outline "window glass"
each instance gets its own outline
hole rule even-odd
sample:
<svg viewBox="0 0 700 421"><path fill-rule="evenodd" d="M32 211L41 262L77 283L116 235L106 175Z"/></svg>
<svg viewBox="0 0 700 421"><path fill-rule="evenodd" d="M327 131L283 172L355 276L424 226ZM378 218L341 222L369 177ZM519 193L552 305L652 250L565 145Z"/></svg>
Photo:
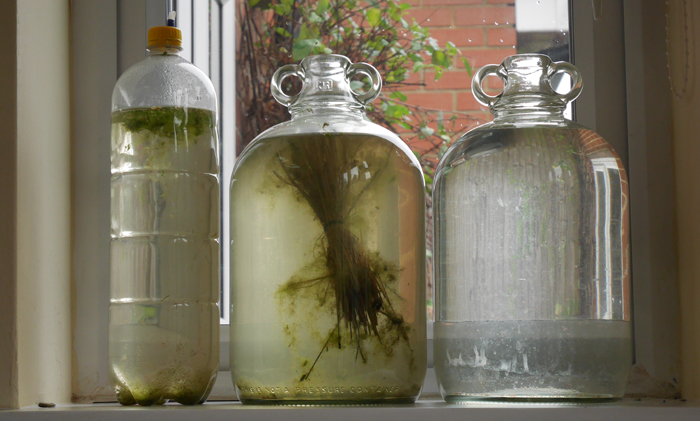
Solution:
<svg viewBox="0 0 700 421"><path fill-rule="evenodd" d="M199 11L192 23L193 55L199 67L206 57L198 48L210 48L208 71L219 91L223 116L235 99L235 114L230 118L222 118L222 202L228 202L228 185L236 151L240 152L253 138L269 127L289 119L287 109L275 102L270 92L270 80L277 67L296 62L310 54L331 53L347 55L351 60L371 63L382 73L384 84L382 95L367 109L370 119L400 134L419 158L426 178L428 261L428 316L432 321L432 215L430 207L430 194L435 166L448 146L471 128L491 120L490 111L475 100L470 90L472 73L487 64L498 64L507 56L518 53L541 53L549 55L556 61L570 61L569 5L567 0L371 0L367 1L349 0L176 0L174 5L177 9ZM228 219L222 215L222 322L227 322L228 276ZM501 80L490 78L483 83L488 94L497 95L502 88ZM226 90L221 76L235 71L235 88ZM568 78L555 79L555 90L568 90ZM289 93L298 89L298 81L288 77L285 88ZM352 86L360 92L368 83L359 78ZM202 11L209 7L209 27L205 27ZM224 62L232 62L235 56L235 69L224 69ZM226 37L234 36L230 28L235 28L235 41L226 43Z"/></svg>

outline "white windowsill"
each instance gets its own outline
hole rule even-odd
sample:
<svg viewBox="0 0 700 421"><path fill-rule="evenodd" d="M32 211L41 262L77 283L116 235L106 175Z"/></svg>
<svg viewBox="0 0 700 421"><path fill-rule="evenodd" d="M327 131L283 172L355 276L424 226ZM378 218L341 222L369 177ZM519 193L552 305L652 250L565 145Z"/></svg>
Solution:
<svg viewBox="0 0 700 421"><path fill-rule="evenodd" d="M384 421L398 419L404 421L429 419L470 421L491 420L607 420L623 421L670 420L691 420L700 419L700 401L648 399L637 400L629 399L607 404L570 405L532 404L488 404L448 405L435 396L420 399L416 404L383 406L245 406L237 402L211 402L201 406L183 406L175 404L158 407L122 407L116 404L59 405L54 408L41 408L34 406L16 410L0 412L0 420L31 420L40 415L45 420L65 420L78 421L98 418L102 420L120 420L128 417L129 421L150 420L166 420L170 421L198 419L235 421L254 420L298 420L341 420Z"/></svg>

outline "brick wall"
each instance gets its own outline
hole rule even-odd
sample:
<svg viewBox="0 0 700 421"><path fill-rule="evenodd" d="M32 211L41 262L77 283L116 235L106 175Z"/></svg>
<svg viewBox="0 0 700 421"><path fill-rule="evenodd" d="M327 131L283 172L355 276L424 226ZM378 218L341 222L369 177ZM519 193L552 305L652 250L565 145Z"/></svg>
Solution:
<svg viewBox="0 0 700 421"><path fill-rule="evenodd" d="M442 46L450 40L468 60L474 71L486 64L500 64L504 58L516 53L515 9L514 4L515 0L403 0L412 6L408 13L408 22L413 18L423 27L429 29L431 35ZM435 81L434 74L428 70L417 75L411 74L410 82L421 82L425 85L402 89L407 94L409 103L426 108L444 111L445 118L449 119L453 114L457 114L456 129L467 128L491 120L490 111L475 100L471 91L471 79L465 70L461 59L457 57L453 69L445 72L440 80ZM503 87L499 79L491 77L484 83L484 89L491 94L498 94ZM429 144L422 145L420 140L411 139L410 144L415 149L430 148Z"/></svg>

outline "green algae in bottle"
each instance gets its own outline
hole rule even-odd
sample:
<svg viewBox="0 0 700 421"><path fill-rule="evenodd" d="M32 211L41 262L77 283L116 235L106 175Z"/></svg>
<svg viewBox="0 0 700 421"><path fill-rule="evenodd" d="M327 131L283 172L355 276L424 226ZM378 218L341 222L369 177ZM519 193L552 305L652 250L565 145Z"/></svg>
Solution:
<svg viewBox="0 0 700 421"><path fill-rule="evenodd" d="M118 400L123 405L145 405L160 404L170 400L185 404L204 403L217 377L219 361L219 176L216 96L212 83L203 72L181 57L181 32L169 26L150 28L148 39L148 57L127 70L118 80L112 96L111 175L111 290L109 338L109 365L111 381Z"/></svg>
<svg viewBox="0 0 700 421"><path fill-rule="evenodd" d="M582 76L572 64L552 61L545 55L525 54L508 57L499 65L486 65L473 78L472 91L479 102L490 107L495 119L465 134L448 149L437 167L434 187L436 316L434 345L435 367L441 394L448 403L461 403L484 400L541 400L555 402L586 402L623 397L632 362L629 215L628 181L621 160L610 145L596 133L563 117L566 104L576 98L582 89ZM480 83L488 74L499 76L504 82L504 92L496 97L485 95ZM557 72L570 75L572 89L566 93L555 93L551 81Z"/></svg>
<svg viewBox="0 0 700 421"><path fill-rule="evenodd" d="M382 81L376 69L365 63L353 63L341 55L318 55L304 58L299 65L285 65L274 74L271 86L275 98L290 109L292 120L275 126L256 137L238 158L231 182L231 367L233 380L242 403L270 404L387 403L414 402L420 393L426 369L424 181L417 158L397 135L367 120L364 109L379 93ZM360 95L350 89L349 79L359 73L369 77L373 84L368 92ZM281 80L294 75L304 82L299 94L290 97L280 90Z"/></svg>

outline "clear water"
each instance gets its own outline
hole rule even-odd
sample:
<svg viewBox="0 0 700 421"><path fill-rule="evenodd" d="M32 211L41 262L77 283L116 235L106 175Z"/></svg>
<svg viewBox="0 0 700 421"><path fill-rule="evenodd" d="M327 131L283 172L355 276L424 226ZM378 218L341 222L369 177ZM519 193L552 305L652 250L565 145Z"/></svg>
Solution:
<svg viewBox="0 0 700 421"><path fill-rule="evenodd" d="M544 399L601 399L623 397L632 360L631 327L629 322L615 321L587 320L583 321L508 321L443 323L435 323L435 367L442 395L449 402L495 398Z"/></svg>
<svg viewBox="0 0 700 421"><path fill-rule="evenodd" d="M419 394L426 369L425 308L425 250L423 185L420 171L403 150L384 139L372 136L328 134L264 139L253 144L240 157L232 179L231 199L231 371L240 399L245 403L292 403L413 402ZM360 323L360 330L348 325L345 318L338 316L337 303L348 303L348 308L362 309L377 316L377 332ZM388 292L381 301L362 287L373 284L371 272L379 275L375 285L381 284ZM336 298L350 287L356 288L351 301ZM290 174L303 185L305 195L288 183ZM386 313L392 313L401 324L393 326ZM290 288L294 282L303 287Z"/></svg>
<svg viewBox="0 0 700 421"><path fill-rule="evenodd" d="M114 112L112 118L111 239L111 286L109 356L111 378L119 403L149 405L174 400L184 404L202 403L209 394L218 370L219 214L218 146L213 113L207 110L174 108L152 108Z"/></svg>
<svg viewBox="0 0 700 421"><path fill-rule="evenodd" d="M592 350L600 340L603 352L592 361L601 368L627 361L624 378L629 368L628 354L619 355L632 339L620 335L615 323L627 323L630 318L628 186L625 170L612 148L593 131L552 126L538 127L483 127L470 133L447 153L438 169L434 197L435 230L436 322L453 323L456 330L472 340L448 345L462 350L449 357L472 355L477 340L498 338L504 342L504 352L520 343L509 340L507 335L531 322L542 330L530 338L541 352L563 352L560 362L572 364L572 370L579 370L572 354L569 362L565 356L567 349ZM544 377L481 368L471 370L483 379L498 372L505 376L501 382L494 381L482 387L461 377L459 381L438 377L452 394L483 394L514 397L550 396L532 389L551 390L551 396L580 395L579 389L592 396L622 394L621 390L601 384L598 390L582 377L566 376L568 368L563 366ZM602 321L600 334L595 341L586 341L588 324L570 328L581 334L562 342L558 327L562 320ZM436 349L436 366L449 367L446 353ZM580 367L598 376L599 371L585 368L585 364ZM487 322L499 327L484 330ZM530 384L530 377L544 383ZM473 331L477 325L483 336ZM465 373L472 369L458 368Z"/></svg>

